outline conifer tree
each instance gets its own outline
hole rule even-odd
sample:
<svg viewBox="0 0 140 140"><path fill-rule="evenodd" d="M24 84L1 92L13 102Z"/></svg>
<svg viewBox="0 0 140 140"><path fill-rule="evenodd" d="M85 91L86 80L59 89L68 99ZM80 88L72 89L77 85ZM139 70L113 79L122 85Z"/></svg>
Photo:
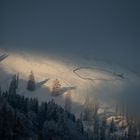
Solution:
<svg viewBox="0 0 140 140"><path fill-rule="evenodd" d="M115 132L115 125L113 117L110 124L110 132L111 134Z"/></svg>
<svg viewBox="0 0 140 140"><path fill-rule="evenodd" d="M78 131L82 133L83 135L84 130L82 120L78 119L77 122L77 127Z"/></svg>
<svg viewBox="0 0 140 140"><path fill-rule="evenodd" d="M30 91L34 91L36 89L36 85L33 71L32 70L29 76L29 79L27 85L27 89Z"/></svg>
<svg viewBox="0 0 140 140"><path fill-rule="evenodd" d="M18 79L17 75L14 75L12 78L11 83L10 81L9 92L11 94L16 94L16 91L18 87Z"/></svg>
<svg viewBox="0 0 140 140"><path fill-rule="evenodd" d="M102 119L101 125L100 136L100 140L105 140L106 138L106 131L107 125L105 113L104 111L104 115Z"/></svg>
<svg viewBox="0 0 140 140"><path fill-rule="evenodd" d="M94 129L93 136L95 140L99 140L99 119L97 115L95 118L94 116Z"/></svg>
<svg viewBox="0 0 140 140"><path fill-rule="evenodd" d="M68 91L65 96L65 110L69 112L71 112L71 106L72 102L71 97L71 91Z"/></svg>
<svg viewBox="0 0 140 140"><path fill-rule="evenodd" d="M85 100L84 106L83 119L83 120L88 121L90 116L90 107L91 109L90 103L88 95Z"/></svg>
<svg viewBox="0 0 140 140"><path fill-rule="evenodd" d="M18 88L19 84L19 72L16 76L16 88Z"/></svg>
<svg viewBox="0 0 140 140"><path fill-rule="evenodd" d="M60 81L57 79L56 78L53 82L52 89L52 95L55 96L58 94L59 94L61 86Z"/></svg>

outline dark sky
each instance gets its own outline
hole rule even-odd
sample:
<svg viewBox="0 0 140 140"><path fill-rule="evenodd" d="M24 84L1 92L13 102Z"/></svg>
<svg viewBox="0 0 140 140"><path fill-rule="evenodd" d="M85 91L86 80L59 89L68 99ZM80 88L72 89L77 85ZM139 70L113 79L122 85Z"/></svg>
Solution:
<svg viewBox="0 0 140 140"><path fill-rule="evenodd" d="M119 62L123 60L125 64L126 63L134 64L134 68L140 65L139 59L140 59L140 0L74 0L0 0L0 46L7 49L30 49L34 51L50 51L54 52L83 54L91 55L95 55L98 57L109 58L115 61L116 60Z"/></svg>

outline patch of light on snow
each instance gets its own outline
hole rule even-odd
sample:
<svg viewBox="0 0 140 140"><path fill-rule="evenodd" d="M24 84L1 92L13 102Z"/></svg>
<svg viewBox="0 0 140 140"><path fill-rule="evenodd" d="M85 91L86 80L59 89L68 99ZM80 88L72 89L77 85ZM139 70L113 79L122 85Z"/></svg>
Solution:
<svg viewBox="0 0 140 140"><path fill-rule="evenodd" d="M88 81L81 79L74 74L73 71L76 67L75 65L71 65L60 61L56 59L52 59L48 57L43 58L43 57L28 54L24 55L13 53L11 53L4 63L1 64L2 67L7 73L12 74L19 73L20 75L20 79L27 81L29 74L31 70L34 72L36 81L39 82L44 80L48 78L51 79L44 85L43 86L45 87L42 89L38 89L35 94L30 94L29 92L29 96L35 96L42 100L44 99L45 101L45 94L47 98L47 92L44 88L46 87L51 87L53 80L57 78L59 79L62 85L62 87L67 87L76 86L76 90L72 90L72 100L81 104L83 104L83 103L87 94L91 97L89 98L95 97L92 95L98 95L99 97L108 99L110 95L107 97L106 95L108 94L104 94L105 91L111 93L112 91L112 93L117 90L118 92L123 89L123 83L122 81L118 81L106 82L101 80L90 82L92 81ZM83 76L87 76L88 75L89 77L98 78L103 77L107 79L111 78L113 76L108 73L97 70L83 70L79 72L81 73L79 74L83 74ZM25 84L22 88L26 88ZM21 92L25 92L24 90Z"/></svg>

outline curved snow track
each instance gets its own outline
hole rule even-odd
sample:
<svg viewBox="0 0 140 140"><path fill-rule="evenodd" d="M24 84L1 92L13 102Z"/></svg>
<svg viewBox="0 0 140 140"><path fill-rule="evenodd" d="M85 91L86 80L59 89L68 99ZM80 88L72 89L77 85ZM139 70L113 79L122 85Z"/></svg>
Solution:
<svg viewBox="0 0 140 140"><path fill-rule="evenodd" d="M106 69L95 67L79 67L75 69L74 68L73 72L75 75L84 80L95 81L99 80L98 81L100 80L105 81L112 81L121 80L124 78L117 76L118 75L114 72ZM87 70L85 69L90 70L98 70L102 72L109 73L107 74L111 76L115 78L109 78L109 79L101 77L102 78L91 78L83 76L81 76L83 75L78 72L81 70Z"/></svg>

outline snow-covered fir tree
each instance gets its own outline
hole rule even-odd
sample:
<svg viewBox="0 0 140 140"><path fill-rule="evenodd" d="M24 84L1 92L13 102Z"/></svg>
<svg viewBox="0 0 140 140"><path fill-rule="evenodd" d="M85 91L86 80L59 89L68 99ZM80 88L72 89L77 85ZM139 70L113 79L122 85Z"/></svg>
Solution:
<svg viewBox="0 0 140 140"><path fill-rule="evenodd" d="M57 79L56 78L53 82L52 87L52 96L56 96L60 93L61 85L60 81Z"/></svg>

